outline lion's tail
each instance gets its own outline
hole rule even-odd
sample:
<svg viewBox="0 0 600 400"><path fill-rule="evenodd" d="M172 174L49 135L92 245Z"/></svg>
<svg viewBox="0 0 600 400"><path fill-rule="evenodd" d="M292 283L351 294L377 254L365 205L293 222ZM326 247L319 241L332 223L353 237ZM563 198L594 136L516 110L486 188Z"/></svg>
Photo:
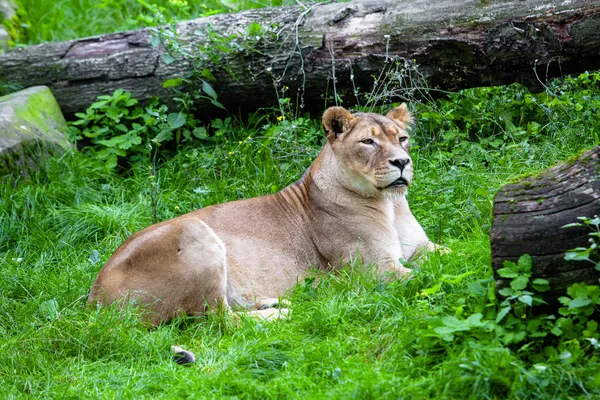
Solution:
<svg viewBox="0 0 600 400"><path fill-rule="evenodd" d="M173 354L173 361L181 365L191 364L195 363L196 359L195 355L191 352L183 349L180 347L172 345L171 350Z"/></svg>

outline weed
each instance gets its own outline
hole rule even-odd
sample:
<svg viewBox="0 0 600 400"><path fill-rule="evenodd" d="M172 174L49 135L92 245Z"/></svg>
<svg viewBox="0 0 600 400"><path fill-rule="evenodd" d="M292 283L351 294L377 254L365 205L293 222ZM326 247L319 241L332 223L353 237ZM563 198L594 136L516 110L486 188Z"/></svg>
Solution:
<svg viewBox="0 0 600 400"><path fill-rule="evenodd" d="M77 120L71 123L69 133L70 139L75 142L82 139L88 139L92 145L85 148L86 152L93 152L98 159L105 161L107 167L112 168L116 167L119 158L125 158L132 163L148 160L153 146L163 145L173 140L178 143L191 140L193 136L202 137L201 132L194 128L193 118L182 111L169 113L166 105L160 104L156 98L152 99L146 107L139 106L137 100L131 97L131 93L118 89L111 95L100 96L84 113L76 113Z"/></svg>

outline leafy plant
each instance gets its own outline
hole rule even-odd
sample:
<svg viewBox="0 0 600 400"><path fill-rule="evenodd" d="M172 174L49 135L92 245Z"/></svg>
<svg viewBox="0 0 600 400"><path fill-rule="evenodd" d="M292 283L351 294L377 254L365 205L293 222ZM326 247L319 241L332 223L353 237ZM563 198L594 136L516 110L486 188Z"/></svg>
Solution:
<svg viewBox="0 0 600 400"><path fill-rule="evenodd" d="M162 54L163 61L167 64L182 62L191 65L190 72L185 75L169 79L162 84L164 88L173 88L175 93L174 100L180 103L181 108L189 112L194 112L198 104L202 102L208 102L218 108L225 110L224 106L219 102L217 93L211 85L218 81L212 72L217 69L221 69L236 80L235 73L227 66L227 60L230 55L241 53L247 54L258 51L254 48L258 42L273 36L275 26L264 27L256 22L250 22L245 31L226 33L216 31L210 24L204 28L195 30L194 34L203 39L192 43L182 40L175 23L151 29L152 35L151 43L153 47L163 46L164 50Z"/></svg>
<svg viewBox="0 0 600 400"><path fill-rule="evenodd" d="M574 223L563 226L563 228L578 227L588 227L591 231L588 235L590 236L589 243L590 241L590 246L586 248L584 247L580 247L572 249L566 252L565 259L571 261L586 261L594 264L596 269L600 271L600 249L597 247L600 239L600 219L597 215L592 218L582 217L577 218L582 222Z"/></svg>
<svg viewBox="0 0 600 400"><path fill-rule="evenodd" d="M526 152L532 144L539 143L552 136L557 141L564 141L564 132L577 126L577 130L571 133L576 136L589 137L592 143L600 142L600 135L592 127L600 123L600 72L596 71L549 82L544 93L532 94L523 86L515 84L509 86L466 89L456 93L447 93L447 99L418 105L419 143L425 147L433 146L440 151L438 156L458 164L466 164L481 163L485 165L496 162L500 159L503 152Z"/></svg>
<svg viewBox="0 0 600 400"><path fill-rule="evenodd" d="M71 123L69 133L71 139L75 141L82 140L89 141L92 146L86 146L84 150L88 153L93 152L94 156L104 161L107 167L112 168L116 167L119 159L126 159L132 163L147 160L151 152L152 146L158 146L174 141L178 143L192 140L193 135L201 139L201 134L195 128L195 122L193 117L183 112L175 112L169 113L166 105L159 103L158 99L152 99L148 105L144 107L139 105L137 99L133 98L130 92L126 92L118 88L112 95L99 96L95 102L83 113L76 113L77 120Z"/></svg>
<svg viewBox="0 0 600 400"><path fill-rule="evenodd" d="M491 311L485 314L476 312L463 319L457 316L433 317L429 322L429 329L421 343L432 346L431 338L438 338L446 342L453 342L458 339L492 343L499 340L502 344L510 346L518 345L517 349L524 354L529 354L532 360L539 360L539 351L543 350L545 354L558 356L568 343L574 343L583 339L590 339L590 349L597 349L598 323L591 318L594 313L600 309L600 287L581 283L570 286L567 291L568 296L564 296L559 299L565 307L560 308L561 319L535 309L546 303L540 294L549 290L549 282L543 278L531 279L532 261L530 255L522 255L517 262L505 261L502 268L497 271L500 277L510 279L510 285L498 291L504 298L497 307L494 298L484 307Z"/></svg>

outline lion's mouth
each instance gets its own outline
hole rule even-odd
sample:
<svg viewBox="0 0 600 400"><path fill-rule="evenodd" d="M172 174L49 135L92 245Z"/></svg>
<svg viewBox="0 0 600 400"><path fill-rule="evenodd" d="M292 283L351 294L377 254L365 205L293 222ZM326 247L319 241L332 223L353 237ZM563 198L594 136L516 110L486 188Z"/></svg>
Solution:
<svg viewBox="0 0 600 400"><path fill-rule="evenodd" d="M399 187L404 186L408 186L409 184L407 180L404 178L402 176L387 186L386 188Z"/></svg>

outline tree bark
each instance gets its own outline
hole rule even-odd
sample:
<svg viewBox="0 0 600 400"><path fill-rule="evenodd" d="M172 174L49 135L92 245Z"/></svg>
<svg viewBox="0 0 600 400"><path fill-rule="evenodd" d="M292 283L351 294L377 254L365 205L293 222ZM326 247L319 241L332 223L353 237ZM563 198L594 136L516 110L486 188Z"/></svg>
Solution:
<svg viewBox="0 0 600 400"><path fill-rule="evenodd" d="M531 88L540 89L540 82L564 74L600 68L600 1L596 0L459 0L409 0L401 1L384 0L312 5L308 9L299 6L253 10L232 14L212 16L178 24L177 29L183 43L189 48L207 45L209 39L193 32L211 30L224 37L235 33L235 41L250 40L246 35L248 26L255 21L267 30L250 50L220 54L220 66L207 61L202 67L211 70L216 79L213 85L219 95L219 101L232 112L255 110L259 107L278 105L275 87L287 89L286 94L307 110L322 111L326 103L325 95L339 95L347 107L359 101L355 93L370 93L383 68L395 72L391 60L402 60L398 72L404 89L393 93L376 93L383 101L409 97L411 88L417 90L423 85L436 89L445 90L519 82ZM152 48L150 30L144 29L65 42L43 44L0 54L0 80L26 87L37 85L49 85L66 115L83 110L99 95L124 87L143 101L155 95L166 101L174 96L172 91L161 86L166 79L191 75L192 63L183 61L166 64L161 56L162 48ZM199 103L209 109L210 103Z"/></svg>
<svg viewBox="0 0 600 400"><path fill-rule="evenodd" d="M545 170L541 174L522 179L517 183L503 186L495 197L493 223L491 233L492 265L495 274L497 290L508 285L508 281L499 277L496 272L506 259L516 262L522 254L531 254L533 261L533 278L545 278L550 281L551 290L548 294L549 298L564 295L567 287L573 283L584 282L598 285L600 276L600 271L596 270L593 264L585 261L565 261L565 251L578 247L590 247L589 227L561 228L565 225L578 222L578 217L592 218L600 213L600 145L583 153L576 159Z"/></svg>

